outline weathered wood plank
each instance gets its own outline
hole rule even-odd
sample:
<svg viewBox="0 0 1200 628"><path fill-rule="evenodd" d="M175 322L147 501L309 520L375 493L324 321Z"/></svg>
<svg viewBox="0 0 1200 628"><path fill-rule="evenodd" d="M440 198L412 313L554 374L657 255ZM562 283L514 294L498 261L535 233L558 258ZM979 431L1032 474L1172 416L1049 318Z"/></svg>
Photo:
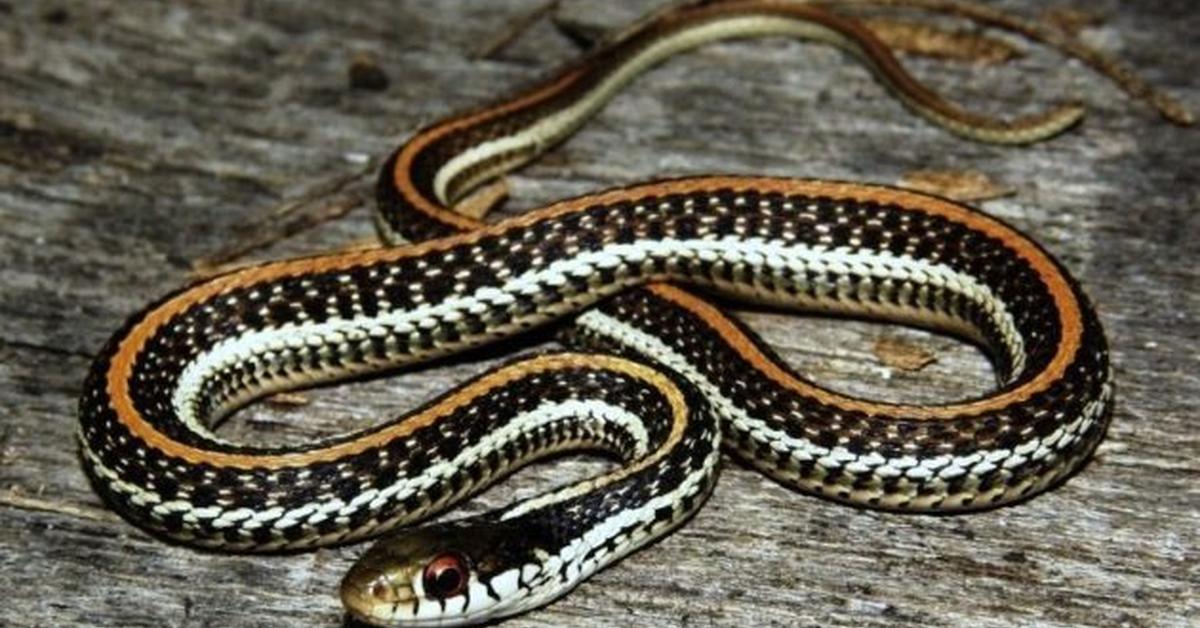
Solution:
<svg viewBox="0 0 1200 628"><path fill-rule="evenodd" d="M1009 149L964 143L912 118L860 68L832 49L775 40L712 46L653 71L566 145L512 178L513 209L649 177L712 172L773 173L895 183L905 171L928 168L981 170L1017 192L983 207L1031 232L1070 267L1097 301L1110 336L1120 389L1113 427L1095 462L1061 489L1017 507L966 517L899 516L854 510L794 494L730 463L708 506L684 530L594 578L562 602L510 622L514 626L938 625L1183 625L1200 614L1200 442L1191 404L1199 390L1200 210L1198 132L1170 127L1081 68L1039 48L1011 66L981 67L908 59L914 71L957 99L990 111L1035 109L1042 103L1078 96L1092 111L1081 129L1039 147ZM346 193L369 195L370 176L352 176L417 126L530 81L578 51L544 20L488 61L471 58L476 49L544 0L332 3L233 0L177 3L59 0L0 4L0 415L0 625L336 625L341 619L334 586L361 546L266 558L196 552L155 540L105 510L78 468L74 439L76 395L90 356L131 311L185 281L192 261L211 255L269 217L276 204L338 177L353 177ZM748 311L744 316L799 369L841 390L890 399L949 400L985 390L991 372L975 350L937 336L900 328ZM411 407L501 357L486 353L420 373L314 392L308 406L251 408L225 428L236 436L279 442L343 431ZM1130 4L1108 0L1082 7L1107 19L1082 35L1123 57L1195 108L1200 105L1199 50L1191 42L1200 23L1189 3L1159 0ZM349 216L254 253L265 260L329 249L372 236L367 202ZM567 460L527 471L466 507L482 509L598 469L597 461ZM597 30L622 25L653 5L642 0L625 3L562 2L556 16ZM886 368L872 350L881 337L897 338L933 353L936 363L916 373ZM372 53L392 80L382 93L348 89L346 69L358 53ZM999 4L1030 14L1039 9L1033 0L1008 0Z"/></svg>

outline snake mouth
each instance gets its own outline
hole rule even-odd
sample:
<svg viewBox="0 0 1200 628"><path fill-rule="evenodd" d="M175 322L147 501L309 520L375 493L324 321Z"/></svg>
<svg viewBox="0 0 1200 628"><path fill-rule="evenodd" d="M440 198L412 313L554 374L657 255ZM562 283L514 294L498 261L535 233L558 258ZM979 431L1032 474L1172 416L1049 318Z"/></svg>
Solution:
<svg viewBox="0 0 1200 628"><path fill-rule="evenodd" d="M497 618L493 608L467 610L457 613L446 613L446 606L433 600L420 600L410 586L400 585L386 575L380 575L375 578L343 584L340 593L343 605L348 615L356 621L372 626L418 628L448 626L476 625ZM423 609L432 608L436 611L428 616Z"/></svg>
<svg viewBox="0 0 1200 628"><path fill-rule="evenodd" d="M387 572L376 568L372 565L360 563L353 566L343 579L340 588L340 596L344 607L350 615L357 619L372 625L395 625L405 609L412 607L416 601L416 595L412 587L411 579L402 572Z"/></svg>

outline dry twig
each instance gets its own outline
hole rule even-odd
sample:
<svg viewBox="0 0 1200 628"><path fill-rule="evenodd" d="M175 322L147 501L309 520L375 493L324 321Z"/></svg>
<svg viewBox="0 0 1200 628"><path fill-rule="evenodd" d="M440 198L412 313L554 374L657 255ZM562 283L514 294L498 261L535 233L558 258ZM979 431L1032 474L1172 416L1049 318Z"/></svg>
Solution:
<svg viewBox="0 0 1200 628"><path fill-rule="evenodd" d="M513 42L536 23L557 9L559 4L559 0L549 0L549 1L511 22L507 28L501 32L494 38L485 42L476 49L471 56L477 59L490 59Z"/></svg>
<svg viewBox="0 0 1200 628"><path fill-rule="evenodd" d="M271 221L267 224L261 224L261 220L246 228L247 235L212 255L193 261L191 274L194 279L202 279L233 270L243 265L238 260L254 252L325 223L342 217L366 202L365 196L357 193L350 193L335 198L316 207L311 211L303 213L289 221Z"/></svg>

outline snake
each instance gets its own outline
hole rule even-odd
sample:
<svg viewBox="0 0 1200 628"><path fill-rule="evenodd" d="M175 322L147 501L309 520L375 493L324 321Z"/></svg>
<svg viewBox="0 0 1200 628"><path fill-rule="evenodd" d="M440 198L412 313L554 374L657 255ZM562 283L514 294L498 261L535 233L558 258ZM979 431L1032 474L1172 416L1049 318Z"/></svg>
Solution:
<svg viewBox="0 0 1200 628"><path fill-rule="evenodd" d="M1073 276L1040 245L1015 227L956 201L886 186L825 180L741 175L694 176L626 186L558 202L492 222L461 213L459 201L487 181L524 164L565 139L635 76L671 56L714 40L779 35L832 43L858 57L909 109L953 132L981 141L1022 144L1050 137L1077 122L1082 110L1072 103L1017 120L995 120L953 106L913 79L871 32L850 19L792 1L756 0L695 4L664 11L514 96L438 121L416 133L387 159L379 177L377 223L388 246L254 264L176 290L132 315L99 352L86 377L78 409L82 467L107 503L137 525L172 542L227 552L285 552L381 537L346 574L339 594L351 618L377 625L461 625L495 620L546 605L597 572L684 524L714 490L723 451L790 488L852 505L889 511L962 512L1010 504L1051 488L1082 466L1107 430L1113 389L1105 337L1094 308ZM998 387L976 398L925 405L874 401L829 390L795 372L746 326L722 312L711 297L766 307L915 325L961 338L984 349L997 372ZM560 322L565 349L518 356L389 421L314 442L281 446L229 442L216 425L242 407L272 393L394 372ZM533 461L582 450L614 459L610 469L483 514L430 523L429 519Z"/></svg>

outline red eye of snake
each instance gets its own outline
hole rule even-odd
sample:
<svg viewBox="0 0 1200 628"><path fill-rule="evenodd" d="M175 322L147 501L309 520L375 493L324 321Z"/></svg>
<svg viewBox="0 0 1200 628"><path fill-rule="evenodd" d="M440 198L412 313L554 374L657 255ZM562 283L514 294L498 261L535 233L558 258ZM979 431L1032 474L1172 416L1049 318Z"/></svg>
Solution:
<svg viewBox="0 0 1200 628"><path fill-rule="evenodd" d="M465 557L457 553L443 553L432 559L426 566L423 573L423 583L426 594L431 597L438 599L447 599L461 594L466 588L468 580L469 572Z"/></svg>

